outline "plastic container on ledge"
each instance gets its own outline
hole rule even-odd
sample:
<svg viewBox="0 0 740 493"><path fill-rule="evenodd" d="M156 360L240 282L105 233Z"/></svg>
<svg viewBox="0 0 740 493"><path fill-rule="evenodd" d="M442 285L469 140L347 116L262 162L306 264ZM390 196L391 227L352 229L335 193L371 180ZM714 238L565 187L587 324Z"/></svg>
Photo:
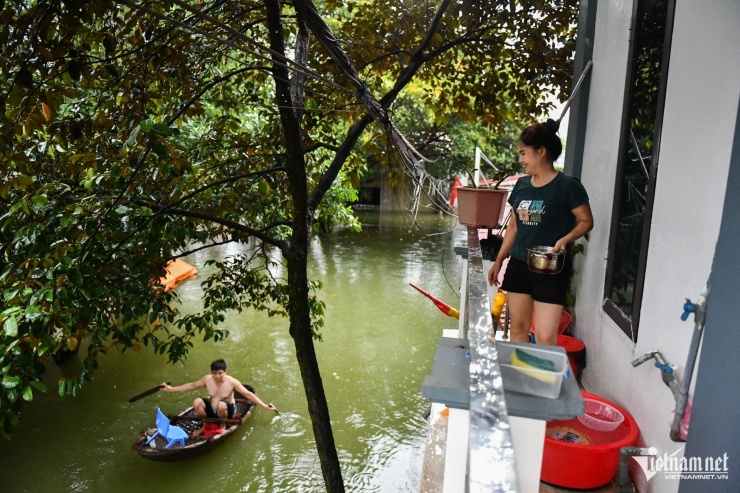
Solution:
<svg viewBox="0 0 740 493"><path fill-rule="evenodd" d="M503 342L496 342L499 359L499 365L501 369L504 389L551 399L559 398L564 377L569 378L569 366L566 354L533 346L527 346L515 345ZM552 363L554 370L550 371L529 366L523 366L521 359L512 356L517 348L524 352L526 356L548 361Z"/></svg>

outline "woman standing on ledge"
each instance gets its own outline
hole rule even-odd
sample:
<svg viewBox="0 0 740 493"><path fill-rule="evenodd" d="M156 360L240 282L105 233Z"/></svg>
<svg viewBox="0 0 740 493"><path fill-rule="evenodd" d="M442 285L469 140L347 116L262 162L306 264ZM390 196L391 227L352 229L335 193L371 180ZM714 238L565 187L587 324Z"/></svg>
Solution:
<svg viewBox="0 0 740 493"><path fill-rule="evenodd" d="M572 270L572 254L569 246L592 229L593 219L586 191L578 179L561 173L554 168L554 163L562 152L562 145L557 133L560 124L552 120L526 127L518 139L519 161L527 175L517 181L507 201L514 211L515 221L510 221L503 242L496 259L488 274L488 284L498 284L498 276L504 260L511 254L501 287L507 294L510 323L510 341L515 342L529 342L529 327L534 313L535 338L538 344L556 345L561 312L565 304ZM535 246L553 246L553 252L567 250L563 270L555 275L531 272L527 265L527 248Z"/></svg>

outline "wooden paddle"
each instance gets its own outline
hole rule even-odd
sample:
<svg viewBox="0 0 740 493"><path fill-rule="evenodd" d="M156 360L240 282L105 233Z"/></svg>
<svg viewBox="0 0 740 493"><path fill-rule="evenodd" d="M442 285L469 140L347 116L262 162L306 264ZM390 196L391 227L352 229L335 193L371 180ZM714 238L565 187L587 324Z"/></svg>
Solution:
<svg viewBox="0 0 740 493"><path fill-rule="evenodd" d="M235 401L238 402L243 402L253 404L250 400L242 398L235 398ZM272 410L277 414L275 415L280 415L280 413L276 408ZM268 403L271 404L273 403Z"/></svg>
<svg viewBox="0 0 740 493"><path fill-rule="evenodd" d="M164 384L160 384L133 397L128 400L129 403L132 403L145 397L155 393L164 388ZM167 382L167 386L171 383Z"/></svg>
<svg viewBox="0 0 740 493"><path fill-rule="evenodd" d="M180 420L195 421L219 423L223 423L229 425L237 424L241 422L236 419L226 419L205 417L191 416L185 416L171 415L167 417L172 421Z"/></svg>

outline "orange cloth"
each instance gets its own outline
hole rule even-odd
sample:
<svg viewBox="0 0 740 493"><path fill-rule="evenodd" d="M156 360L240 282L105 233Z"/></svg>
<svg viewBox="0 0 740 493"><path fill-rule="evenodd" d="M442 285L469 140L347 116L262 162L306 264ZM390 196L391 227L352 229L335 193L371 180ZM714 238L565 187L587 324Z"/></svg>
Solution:
<svg viewBox="0 0 740 493"><path fill-rule="evenodd" d="M452 184L450 198L450 206L454 206L458 194L457 187L461 186L461 182L456 175Z"/></svg>
<svg viewBox="0 0 740 493"><path fill-rule="evenodd" d="M177 282L184 280L197 274L197 269L191 265L180 259L176 259L169 262L166 268L167 273L164 277L160 278L159 283L165 287L165 291L173 290Z"/></svg>
<svg viewBox="0 0 740 493"><path fill-rule="evenodd" d="M203 432L203 436L216 436L222 433L224 431L220 427L218 423L206 422L208 423L204 423Z"/></svg>

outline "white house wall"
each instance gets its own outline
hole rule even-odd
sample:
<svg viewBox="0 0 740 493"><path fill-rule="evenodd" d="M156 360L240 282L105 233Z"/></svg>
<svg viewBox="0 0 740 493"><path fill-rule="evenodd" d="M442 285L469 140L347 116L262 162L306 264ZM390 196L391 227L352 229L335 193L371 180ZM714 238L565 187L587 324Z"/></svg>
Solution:
<svg viewBox="0 0 740 493"><path fill-rule="evenodd" d="M589 109L582 179L590 195L596 223L588 241L586 255L579 260L580 283L577 290L576 335L586 343L589 361L582 380L586 389L623 405L637 420L641 433L641 445L658 447L659 455L673 453L683 445L670 441L669 430L675 403L672 394L651 362L634 369L630 361L650 350L659 349L668 362L676 365L677 377L682 378L693 327L693 317L684 323L680 319L684 298L696 299L708 280L720 225L740 91L740 3L736 0L677 1L655 196L638 341L636 346L602 310L606 264L623 105L633 1L609 0L598 3ZM657 475L647 482L638 468L632 467L633 478L640 492L677 492L679 481Z"/></svg>

